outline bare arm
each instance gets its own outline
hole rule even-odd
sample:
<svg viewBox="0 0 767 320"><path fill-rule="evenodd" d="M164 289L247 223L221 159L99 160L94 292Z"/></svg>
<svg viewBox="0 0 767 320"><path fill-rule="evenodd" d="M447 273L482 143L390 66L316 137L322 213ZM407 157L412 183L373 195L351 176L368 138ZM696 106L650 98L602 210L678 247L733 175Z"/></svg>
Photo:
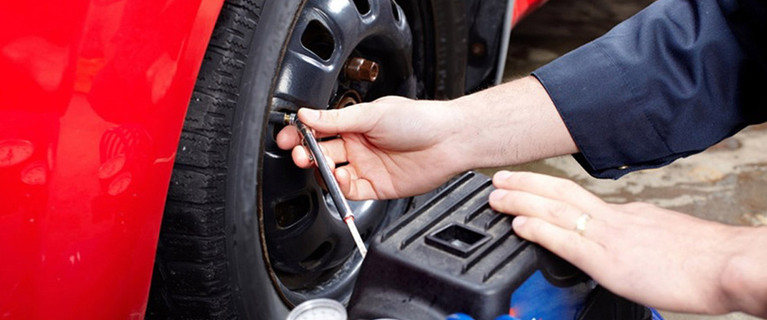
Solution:
<svg viewBox="0 0 767 320"><path fill-rule="evenodd" d="M727 259L726 266L721 276L720 281L723 292L732 305L731 310L739 310L762 317L767 319L767 274L765 270L767 264L767 227L751 228L739 228L731 227L736 234L727 245L733 247L734 253Z"/></svg>
<svg viewBox="0 0 767 320"><path fill-rule="evenodd" d="M323 136L340 135L341 139L336 139L322 143L326 154L336 163L349 163L336 169L336 176L342 189L350 199L393 198L412 196L435 188L457 173L476 168L515 164L537 159L576 152L576 147L546 91L534 77L527 77L451 101L419 101L396 97L385 97L374 102L355 105L345 109L314 112L308 109L300 109L299 118ZM294 148L292 157L298 166L307 167L311 164L305 150L298 146L300 139L296 130L289 126L278 135L277 142L284 149Z"/></svg>
<svg viewBox="0 0 767 320"><path fill-rule="evenodd" d="M485 167L496 167L522 163L554 156L576 153L577 148L548 94L536 78L530 76L457 99L451 103L462 109L466 121L464 126L460 127L457 135L461 141L459 145L464 153L477 155L468 159L466 169Z"/></svg>

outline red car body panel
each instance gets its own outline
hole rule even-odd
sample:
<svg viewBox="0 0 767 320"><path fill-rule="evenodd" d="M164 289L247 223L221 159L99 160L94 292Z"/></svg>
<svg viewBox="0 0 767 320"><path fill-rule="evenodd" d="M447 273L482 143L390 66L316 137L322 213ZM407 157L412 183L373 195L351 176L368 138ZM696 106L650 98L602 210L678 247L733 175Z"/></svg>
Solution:
<svg viewBox="0 0 767 320"><path fill-rule="evenodd" d="M512 22L514 26L522 19L530 13L544 4L548 0L514 0L514 7L512 13Z"/></svg>
<svg viewBox="0 0 767 320"><path fill-rule="evenodd" d="M166 194L183 118L206 46L223 0L46 0L42 1L0 1L0 176L0 295L0 319L141 319L145 311L155 251Z"/></svg>
<svg viewBox="0 0 767 320"><path fill-rule="evenodd" d="M164 204L183 119L205 49L223 0L45 0L41 1L0 1L0 167L0 280L0 319L143 319ZM514 23L544 1L538 0L517 0L513 13Z"/></svg>

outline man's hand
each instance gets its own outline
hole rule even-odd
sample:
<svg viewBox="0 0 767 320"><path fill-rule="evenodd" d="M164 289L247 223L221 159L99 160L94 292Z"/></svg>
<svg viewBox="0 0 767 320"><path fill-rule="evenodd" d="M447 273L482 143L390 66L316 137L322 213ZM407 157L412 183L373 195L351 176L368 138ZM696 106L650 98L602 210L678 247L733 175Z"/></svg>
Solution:
<svg viewBox="0 0 767 320"><path fill-rule="evenodd" d="M738 310L762 316L767 316L767 274L763 271L767 263L767 231L763 228L735 227L707 221L644 203L608 204L571 181L532 173L501 171L494 176L493 183L497 189L490 196L490 204L495 210L516 215L513 224L515 232L522 237L538 243L582 269L599 283L614 292L637 302L663 309L686 312L715 314ZM576 222L583 213L592 216L581 235L575 231Z"/></svg>
<svg viewBox="0 0 767 320"><path fill-rule="evenodd" d="M543 87L534 77L526 77L451 101L419 101L398 97L385 97L371 103L358 104L339 110L317 111L306 109L299 110L298 117L321 137L341 137L320 143L324 151L334 164L342 164L334 173L343 191L349 199L381 199L407 197L423 193L435 188L456 174L470 169L515 164L558 155L574 153L577 149L554 105ZM295 127L287 127L277 135L277 144L285 150L293 148L293 160L298 166L306 168L311 165L305 149L299 146L300 138Z"/></svg>
<svg viewBox="0 0 767 320"><path fill-rule="evenodd" d="M335 169L335 175L343 192L352 200L365 199L386 199L406 197L426 192L437 187L456 174L469 169L465 163L461 163L462 156L454 150L455 135L460 134L458 129L462 117L459 110L448 102L417 101L399 97L385 97L374 102L355 105L339 110L318 111L304 108L299 110L298 118L315 131L318 137L341 137L322 142L321 147L331 163L344 164ZM293 148L293 159L298 166L306 168L312 165L305 148L300 146L300 136L294 126L288 126L277 135L277 144L284 149Z"/></svg>

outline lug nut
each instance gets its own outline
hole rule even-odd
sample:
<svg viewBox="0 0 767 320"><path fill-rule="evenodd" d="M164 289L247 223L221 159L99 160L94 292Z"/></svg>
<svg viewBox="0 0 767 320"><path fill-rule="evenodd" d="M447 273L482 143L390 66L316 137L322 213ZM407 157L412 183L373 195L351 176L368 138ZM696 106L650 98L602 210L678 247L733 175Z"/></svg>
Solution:
<svg viewBox="0 0 767 320"><path fill-rule="evenodd" d="M344 68L346 76L351 80L373 82L377 79L378 73L379 71L377 63L363 58L352 58L348 60Z"/></svg>

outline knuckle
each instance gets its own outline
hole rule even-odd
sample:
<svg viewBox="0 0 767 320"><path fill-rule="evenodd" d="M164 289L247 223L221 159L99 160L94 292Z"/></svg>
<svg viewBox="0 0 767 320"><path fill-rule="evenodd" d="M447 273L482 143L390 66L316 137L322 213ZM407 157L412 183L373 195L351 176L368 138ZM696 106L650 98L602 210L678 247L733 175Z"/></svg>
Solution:
<svg viewBox="0 0 767 320"><path fill-rule="evenodd" d="M540 222L536 219L532 218L528 218L525 224L515 226L514 229L515 233L530 241L537 242L538 238L539 238L538 231L540 227Z"/></svg>
<svg viewBox="0 0 767 320"><path fill-rule="evenodd" d="M506 213L515 213L515 204L518 204L520 200L520 195L514 192L509 191L505 193L502 197L490 201L490 204L495 210Z"/></svg>
<svg viewBox="0 0 767 320"><path fill-rule="evenodd" d="M336 110L324 110L320 112L319 113L318 120L321 122L331 122L337 119L337 115L335 111Z"/></svg>
<svg viewBox="0 0 767 320"><path fill-rule="evenodd" d="M499 200L489 201L489 203L491 208L495 210L500 212L504 212L508 211L505 207L505 203L501 199L497 199Z"/></svg>
<svg viewBox="0 0 767 320"><path fill-rule="evenodd" d="M546 206L545 213L548 216L552 219L557 220L562 218L565 216L565 212L569 211L570 209L569 205L558 201L550 204Z"/></svg>
<svg viewBox="0 0 767 320"><path fill-rule="evenodd" d="M574 189L580 187L576 183L570 180L563 179L557 178L551 183L551 187L554 193L559 194L565 194L572 193Z"/></svg>
<svg viewBox="0 0 767 320"><path fill-rule="evenodd" d="M345 115L346 115L351 111L349 110L340 109L330 110L329 115L332 120L337 122L343 120Z"/></svg>
<svg viewBox="0 0 767 320"><path fill-rule="evenodd" d="M572 233L566 233L564 237L564 241L559 244L560 249L564 252L577 252L582 245L583 238L582 237Z"/></svg>
<svg viewBox="0 0 767 320"><path fill-rule="evenodd" d="M324 124L326 126L330 126L337 127L340 122L341 122L342 118L342 114L345 110L330 109L328 110L321 110L318 114L318 120L317 118L318 123Z"/></svg>
<svg viewBox="0 0 767 320"><path fill-rule="evenodd" d="M581 187L578 184L571 180L566 179L556 178L555 180L555 184L559 185L558 186L564 190L570 190Z"/></svg>
<svg viewBox="0 0 767 320"><path fill-rule="evenodd" d="M505 179L504 178L504 182L510 185L522 185L527 184L531 181L532 177L532 175L528 172L514 172L514 173L510 175Z"/></svg>
<svg viewBox="0 0 767 320"><path fill-rule="evenodd" d="M381 97L377 99L372 103L378 103L397 102L401 102L408 99L398 96L388 95L390 96L387 96Z"/></svg>
<svg viewBox="0 0 767 320"><path fill-rule="evenodd" d="M588 258L588 257L583 254L586 243L587 240L583 237L572 233L568 233L563 239L561 244L561 248L568 256L568 260L575 265L583 265Z"/></svg>
<svg viewBox="0 0 767 320"><path fill-rule="evenodd" d="M508 190L504 197L500 199L505 205L511 205L517 203L526 202L526 200L523 194L512 190Z"/></svg>
<svg viewBox="0 0 767 320"><path fill-rule="evenodd" d="M493 175L492 181L495 186L505 188L513 188L515 189L521 186L528 184L529 178L526 172L514 172L500 171Z"/></svg>

